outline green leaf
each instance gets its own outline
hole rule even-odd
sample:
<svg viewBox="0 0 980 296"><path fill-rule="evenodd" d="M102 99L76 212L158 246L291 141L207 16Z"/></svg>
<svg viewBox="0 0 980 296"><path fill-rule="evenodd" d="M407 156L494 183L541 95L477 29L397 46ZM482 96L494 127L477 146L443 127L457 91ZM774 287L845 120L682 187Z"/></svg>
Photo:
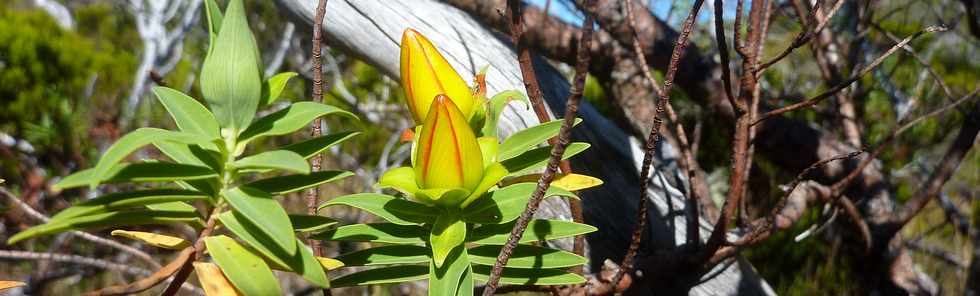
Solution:
<svg viewBox="0 0 980 296"><path fill-rule="evenodd" d="M303 174L309 174L310 167L307 161L301 156L291 151L279 150L273 150L246 157L235 161L234 166L238 169L277 169L295 172Z"/></svg>
<svg viewBox="0 0 980 296"><path fill-rule="evenodd" d="M219 214L219 218L224 226L254 249L274 267L283 270L295 272L314 284L324 287L328 287L329 283L321 266L312 253L301 241L296 243L296 248L291 250L284 249L258 227L239 213L231 211Z"/></svg>
<svg viewBox="0 0 980 296"><path fill-rule="evenodd" d="M562 124L563 120L555 120L549 122L537 125L517 132L512 135L503 141L499 147L497 159L503 161L515 157L542 143L558 134ZM574 125L581 122L581 118L576 118Z"/></svg>
<svg viewBox="0 0 980 296"><path fill-rule="evenodd" d="M160 182L182 180L198 180L218 177L217 173L208 168L190 165L161 162L145 162L141 163L126 163L118 164L105 175L107 176L101 183L141 182ZM86 169L67 176L53 186L55 189L65 189L79 187L88 185L92 183L94 178L93 173L94 169Z"/></svg>
<svg viewBox="0 0 980 296"><path fill-rule="evenodd" d="M419 190L419 188L416 180L414 168L410 167L401 167L387 170L380 178L378 184L383 188L393 188L409 196L414 196Z"/></svg>
<svg viewBox="0 0 980 296"><path fill-rule="evenodd" d="M442 210L430 206L386 195L373 193L362 193L337 197L322 204L320 208L338 205L345 205L358 208L367 211L392 223L402 225L414 225L433 222Z"/></svg>
<svg viewBox="0 0 980 296"><path fill-rule="evenodd" d="M257 189L271 194L277 196L286 194L302 190L323 184L336 181L354 175L346 171L321 171L319 172L313 172L309 174L299 174L280 176L267 178L248 183L245 186Z"/></svg>
<svg viewBox="0 0 980 296"><path fill-rule="evenodd" d="M509 176L517 176L526 174L534 170L540 169L546 166L550 157L551 150L551 146L534 148L515 157L502 161L501 164L510 172ZM579 142L573 142L568 145L562 157L563 161L589 148L590 144Z"/></svg>
<svg viewBox="0 0 980 296"><path fill-rule="evenodd" d="M498 126L499 118L507 104L512 100L516 100L524 103L525 106L531 106L527 98L522 92L515 90L509 90L498 93L489 100L489 113L482 129L482 134L485 136L496 136Z"/></svg>
<svg viewBox="0 0 980 296"><path fill-rule="evenodd" d="M429 281L429 295L473 295L473 281L469 258L466 248L461 243L451 250L441 267L434 259L430 264Z"/></svg>
<svg viewBox="0 0 980 296"><path fill-rule="evenodd" d="M363 266L425 263L430 261L430 252L428 248L416 245L392 245L390 246L383 246L371 248L340 255L336 259L344 262L345 266Z"/></svg>
<svg viewBox="0 0 980 296"><path fill-rule="evenodd" d="M347 131L349 132L342 132L321 136L285 146L279 149L294 152L308 159L325 150L356 135L361 134L358 132Z"/></svg>
<svg viewBox="0 0 980 296"><path fill-rule="evenodd" d="M597 230L595 227L589 225L560 220L533 219L529 223L519 243L525 243L558 239L593 232ZM487 245L502 245L506 243L514 226L514 222L503 224L490 224L477 227L468 232L466 241L471 243Z"/></svg>
<svg viewBox="0 0 980 296"><path fill-rule="evenodd" d="M336 113L356 119L356 116L349 112L345 111L333 106L312 102L297 102L282 110L275 112L259 119L239 134L239 143L245 143L259 137L287 134L291 133L304 127L311 121L318 117Z"/></svg>
<svg viewBox="0 0 980 296"><path fill-rule="evenodd" d="M195 144L208 145L210 143L199 136L189 133L177 132L154 128L140 128L125 135L107 149L94 168L92 172L92 177L89 185L94 188L99 182L108 179L109 174L113 167L121 161L128 155L146 145L160 141L174 141L187 144Z"/></svg>
<svg viewBox="0 0 980 296"><path fill-rule="evenodd" d="M219 35L214 40L209 50L210 54L206 57L201 70L201 91L220 125L233 131L238 131L250 124L260 101L262 83L259 70L259 58L256 42L249 28L243 5L241 0L233 0L229 3L221 22Z"/></svg>
<svg viewBox="0 0 980 296"><path fill-rule="evenodd" d="M221 170L222 166L219 162L220 156L217 151L209 150L203 148L198 145L191 145L165 141L153 143L160 151L175 162L185 164L208 167L217 172Z"/></svg>
<svg viewBox="0 0 980 296"><path fill-rule="evenodd" d="M504 268L499 283L503 284L520 285L559 285L580 284L585 282L584 278L576 274L567 272L560 269L532 269ZM472 265L473 278L480 281L486 282L492 269L492 266L480 265Z"/></svg>
<svg viewBox="0 0 980 296"><path fill-rule="evenodd" d="M566 251L531 245L517 245L505 266L509 268L562 268L582 265L588 262L587 258ZM479 264L491 266L495 264L497 257L501 250L502 246L487 245L489 246L478 246L468 250L470 258L469 260L475 264Z"/></svg>
<svg viewBox="0 0 980 296"><path fill-rule="evenodd" d="M209 49L206 56L210 56L214 49L215 41L219 33L222 21L222 13L217 3L213 0L205 0L205 7L208 24L209 34Z"/></svg>
<svg viewBox="0 0 980 296"><path fill-rule="evenodd" d="M478 198L468 206L462 210L463 219L467 222L483 224L497 224L510 222L516 219L524 210L537 186L537 183L518 183L490 192ZM550 186L544 197L557 196L576 197L574 194L558 187L554 186Z"/></svg>
<svg viewBox="0 0 980 296"><path fill-rule="evenodd" d="M185 213L199 214L196 208L184 202L167 202L163 203L150 204L146 205L147 208L152 210L161 211L186 212Z"/></svg>
<svg viewBox="0 0 980 296"><path fill-rule="evenodd" d="M433 260L437 268L441 268L452 250L458 246L462 246L466 236L466 223L460 220L458 216L449 214L445 214L437 217L436 222L433 224L429 239L430 246L432 250Z"/></svg>
<svg viewBox="0 0 980 296"><path fill-rule="evenodd" d="M218 235L204 238L206 246L211 256L231 283L244 295L281 295L281 290L277 279L267 264L259 257L240 245L228 236Z"/></svg>
<svg viewBox="0 0 980 296"><path fill-rule="evenodd" d="M320 240L341 241L371 242L378 243L407 244L424 244L430 232L420 226L414 225L400 225L389 223L370 223L368 224L357 224L341 226L341 227L311 236L311 238Z"/></svg>
<svg viewBox="0 0 980 296"><path fill-rule="evenodd" d="M126 192L121 192L108 194L78 203L60 212L52 217L52 221L62 220L74 217L103 213L133 207L155 204L173 202L205 200L209 197L206 194L195 191L175 189L151 189Z"/></svg>
<svg viewBox="0 0 980 296"><path fill-rule="evenodd" d="M169 88L160 86L152 87L152 91L170 114L178 127L182 131L203 136L209 140L220 138L218 122L214 118L210 111L203 105L196 100L179 91Z"/></svg>
<svg viewBox="0 0 980 296"><path fill-rule="evenodd" d="M339 222L331 218L317 215L293 214L289 214L289 218L293 227L296 232L305 233L312 233L325 231L330 227L335 225Z"/></svg>
<svg viewBox="0 0 980 296"><path fill-rule="evenodd" d="M262 96L263 100L260 106L267 106L269 105L279 98L287 83L291 78L297 76L298 74L294 72L283 72L272 76L265 81L262 86Z"/></svg>
<svg viewBox="0 0 980 296"><path fill-rule="evenodd" d="M237 187L229 190L225 194L225 198L235 211L240 214L247 221L253 224L276 243L278 246L292 254L296 250L296 246L292 226L286 212L278 202L269 194L249 187Z"/></svg>
<svg viewBox="0 0 980 296"><path fill-rule="evenodd" d="M163 224L179 222L183 222L192 223L199 226L204 224L196 213L178 212L147 210L140 210L138 211L129 211L102 213L84 216L77 216L70 219L61 219L29 228L11 237L7 242L8 245L30 238L73 230L93 228L101 228L118 226L123 225L127 226L153 224Z"/></svg>
<svg viewBox="0 0 980 296"><path fill-rule="evenodd" d="M429 268L421 265L409 265L405 266L400 266L384 267L357 272L332 280L333 287L345 287L371 285L388 284L405 282L422 280L428 278Z"/></svg>

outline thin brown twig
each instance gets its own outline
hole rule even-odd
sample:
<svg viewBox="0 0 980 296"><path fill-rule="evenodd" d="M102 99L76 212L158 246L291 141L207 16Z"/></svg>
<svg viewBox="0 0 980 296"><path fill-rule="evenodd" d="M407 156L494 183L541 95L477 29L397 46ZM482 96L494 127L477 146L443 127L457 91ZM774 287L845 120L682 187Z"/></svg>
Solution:
<svg viewBox="0 0 980 296"><path fill-rule="evenodd" d="M774 116L815 105L830 96L847 87L871 71L879 65L888 57L899 49L907 44L914 39L926 33L939 32L947 30L946 26L930 26L911 35L892 47L876 59L870 64L859 71L850 78L834 87L818 95L798 103L776 109L765 113L751 124L754 125Z"/></svg>
<svg viewBox="0 0 980 296"><path fill-rule="evenodd" d="M801 20L804 26L802 31L797 34L792 43L777 56L755 69L755 71L760 71L767 68L780 61L791 53L796 49L806 44L815 36L821 33L831 19L842 6L845 1L843 0L838 0L828 13L816 26L813 30L808 30L807 23ZM815 19L816 12L820 10L820 2L811 10L810 19Z"/></svg>
<svg viewBox="0 0 980 296"><path fill-rule="evenodd" d="M721 62L722 74L722 80L726 97L732 106L736 106L733 87L731 79L732 75L732 71L730 65L730 57L727 45L724 27L723 10L724 9L723 0L714 0L714 19L717 45Z"/></svg>
<svg viewBox="0 0 980 296"><path fill-rule="evenodd" d="M698 0L693 5L691 10L682 27L682 31L675 43L668 69L666 73L663 87L659 89L654 120L654 125L649 132L645 142L645 152L641 167L639 188L640 192L639 208L637 218L637 225L632 234L630 246L621 264L621 269L616 274L612 282L614 286L618 284L626 273L630 272L635 257L642 239L642 234L646 231L647 201L649 194L648 190L650 174L655 149L661 138L660 128L663 121L662 117L666 110L670 97L670 91L673 85L673 81L678 69L678 64L686 49L698 13L704 1ZM627 0L628 14L632 14L631 9L631 0ZM656 85L655 81L651 81L651 85ZM692 223L697 225L698 221Z"/></svg>
<svg viewBox="0 0 980 296"><path fill-rule="evenodd" d="M172 275L180 270L185 265L193 261L195 252L193 247L188 247L181 251L176 259L172 261L160 269L146 277L131 283L103 288L98 290L85 293L86 296L103 295L122 295L133 294L145 291L169 279ZM177 284L178 287L183 287L189 285L186 283ZM174 278L171 285L178 279Z"/></svg>
<svg viewBox="0 0 980 296"><path fill-rule="evenodd" d="M568 98L561 128L557 140L552 149L547 168L542 174L526 208L515 222L515 226L497 258L486 284L483 295L490 296L494 294L504 267L531 219L536 211L544 195L553 180L563 154L569 142L570 131L578 110L578 105L582 97L590 56L588 50L591 44L593 27L593 15L587 11L582 26L582 34L577 55L576 72L571 93ZM541 100L536 78L533 72L530 57L530 52L526 45L521 43L520 38L523 27L521 9L521 4L519 0L508 0L507 5L507 13L511 20L511 36L517 45L520 64L529 96L538 95L537 99ZM594 7L594 0L590 0L587 6ZM533 93L532 89L538 89L537 93Z"/></svg>
<svg viewBox="0 0 980 296"><path fill-rule="evenodd" d="M318 0L314 18L312 49L313 87L312 91L313 95L312 101L318 103L323 103L323 82L322 59L322 25L325 13L325 8L327 0ZM317 216L320 191L318 186L314 186L306 190L305 195L307 214ZM322 135L322 119L318 116L311 124L311 138L315 138ZM321 153L317 153L310 160L311 173L320 171L323 158ZM313 251L315 256L322 256L323 252L320 240L308 239L307 242ZM330 295L329 288L323 290L324 295Z"/></svg>
<svg viewBox="0 0 980 296"><path fill-rule="evenodd" d="M176 294L177 288L185 282L193 269L192 263L197 259L204 258L203 253L206 247L204 242L204 238L209 237L216 226L219 214L224 210L225 205L224 203L220 203L213 208L206 223L206 227L200 233L193 247L194 251L193 256L183 262L165 291L160 295L167 296L172 296Z"/></svg>
<svg viewBox="0 0 980 296"><path fill-rule="evenodd" d="M127 245L118 242L81 231L69 231L70 234L95 243L114 248L134 256L147 263L151 268L159 268L162 266L154 260L149 254L143 251ZM12 202L16 204L26 213L30 216L45 223L51 220L50 218L34 209L29 205L15 196L5 188L0 187L0 195L4 195Z"/></svg>
<svg viewBox="0 0 980 296"><path fill-rule="evenodd" d="M688 233L688 243L692 245L700 241L699 234L700 230L698 221L700 210L699 201L701 197L695 188L705 183L699 179L695 171L697 166L696 160L694 159L683 124L674 111L669 101L665 104L668 117L674 125L675 131L682 157L680 163L687 175L690 187L688 191L688 201L692 215L687 229ZM660 88L653 76L643 50L640 44L633 12L631 0L626 0L627 7L626 12L629 27L633 29L633 40L632 44L634 53L638 60L644 77L659 97L665 95L664 90Z"/></svg>

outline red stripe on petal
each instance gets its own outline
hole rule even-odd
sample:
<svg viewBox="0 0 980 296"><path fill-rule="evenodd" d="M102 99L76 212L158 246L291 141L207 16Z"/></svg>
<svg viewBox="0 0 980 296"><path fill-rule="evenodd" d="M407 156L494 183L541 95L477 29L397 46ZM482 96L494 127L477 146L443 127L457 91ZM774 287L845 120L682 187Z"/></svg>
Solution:
<svg viewBox="0 0 980 296"><path fill-rule="evenodd" d="M455 149L454 157L459 179L459 184L465 184L464 174L462 160L462 151L456 132L450 111L448 105L443 102L440 102L440 106L444 112L445 111L447 115L447 119L452 137L452 141Z"/></svg>

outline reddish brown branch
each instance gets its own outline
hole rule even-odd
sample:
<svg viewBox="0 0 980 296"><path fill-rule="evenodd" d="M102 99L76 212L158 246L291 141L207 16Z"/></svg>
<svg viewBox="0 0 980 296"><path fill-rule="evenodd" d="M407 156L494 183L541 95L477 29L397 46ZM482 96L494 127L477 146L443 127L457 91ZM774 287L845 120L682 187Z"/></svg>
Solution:
<svg viewBox="0 0 980 296"><path fill-rule="evenodd" d="M663 87L659 89L654 120L654 125L649 132L645 142L645 151L641 166L639 187L640 195L637 225L632 235L630 245L621 265L622 269L616 274L612 283L619 283L625 273L629 273L632 268L634 258L638 250L643 234L646 230L647 200L649 196L648 190L651 167L656 146L661 137L660 130L663 121L662 117L669 103L669 96L678 67L679 62L685 51L698 13L704 1L699 0L694 3L688 16L683 25L681 34L677 40L671 55L671 61L666 74ZM631 0L627 0L628 13L632 9ZM697 219L690 224L698 225ZM651 85L656 86L655 81L651 81Z"/></svg>
<svg viewBox="0 0 980 296"><path fill-rule="evenodd" d="M323 103L323 87L322 54L322 25L325 12L325 8L327 0L318 0L314 18L312 49L313 85L313 101L319 103ZM317 211L319 200L319 186L315 186L306 190L305 195L307 214L312 215L317 215ZM311 138L315 138L322 135L322 119L318 117L311 123ZM322 154L318 153L310 159L311 172L317 172L321 170L322 158ZM322 256L323 252L320 241L313 239L308 239L307 242L316 256ZM329 289L324 289L324 295L330 295Z"/></svg>
<svg viewBox="0 0 980 296"><path fill-rule="evenodd" d="M892 47L883 54L877 58L870 64L859 71L849 79L818 95L801 102L773 110L766 113L752 123L753 126L767 119L781 114L815 105L825 99L847 87L871 71L879 65L888 57L899 49L907 44L914 39L926 33L946 31L946 27L942 26L930 26L911 35Z"/></svg>
<svg viewBox="0 0 980 296"><path fill-rule="evenodd" d="M529 201L527 206L515 223L515 226L497 258L486 284L483 295L490 296L494 294L504 267L531 219L554 178L563 154L569 142L570 132L578 110L578 106L582 97L590 56L588 51L592 39L593 17L586 9L586 15L582 25L582 30L576 64L576 71L571 92L567 100L564 116L557 142L553 146L547 167L537 182L537 186ZM507 13L511 20L511 37L517 46L519 61L528 95L534 100L542 101L540 89L532 68L530 52L526 45L520 40L523 29L520 0L509 0L507 4Z"/></svg>

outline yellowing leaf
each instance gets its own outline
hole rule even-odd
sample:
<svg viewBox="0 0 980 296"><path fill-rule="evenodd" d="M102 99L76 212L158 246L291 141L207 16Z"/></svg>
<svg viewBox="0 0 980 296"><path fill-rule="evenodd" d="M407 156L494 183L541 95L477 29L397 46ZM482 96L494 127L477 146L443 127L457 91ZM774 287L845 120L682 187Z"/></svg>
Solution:
<svg viewBox="0 0 980 296"><path fill-rule="evenodd" d="M191 245L190 242L181 238L165 235L147 232L119 230L113 230L110 235L119 236L141 241L153 246L166 249L177 250L181 250Z"/></svg>
<svg viewBox="0 0 980 296"><path fill-rule="evenodd" d="M322 257L316 257L322 267L327 271L336 269L344 266L344 263L338 260L330 258Z"/></svg>
<svg viewBox="0 0 980 296"><path fill-rule="evenodd" d="M225 277L220 269L216 264L205 262L194 262L193 264L199 280L207 296L235 296L240 295Z"/></svg>
<svg viewBox="0 0 980 296"><path fill-rule="evenodd" d="M26 285L25 283L17 281L12 281L0 280L0 291L12 288L24 286Z"/></svg>
<svg viewBox="0 0 980 296"><path fill-rule="evenodd" d="M577 174L560 174L550 183L553 185L569 191L577 191L598 186L603 184L603 181L597 178L585 175ZM541 174L530 174L507 180L507 184L512 184L524 182L537 182L540 178Z"/></svg>

